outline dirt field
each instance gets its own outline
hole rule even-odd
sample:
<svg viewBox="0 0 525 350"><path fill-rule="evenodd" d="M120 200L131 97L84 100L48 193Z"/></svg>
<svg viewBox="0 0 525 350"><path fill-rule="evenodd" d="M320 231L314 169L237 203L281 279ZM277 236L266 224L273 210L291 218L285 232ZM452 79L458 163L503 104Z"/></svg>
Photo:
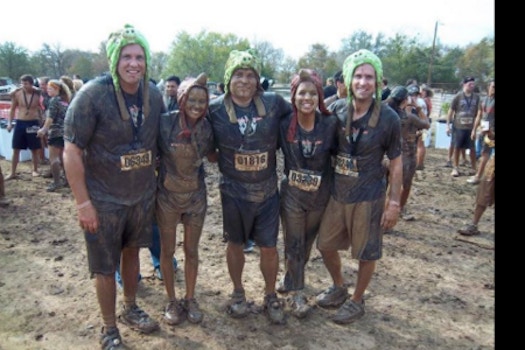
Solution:
<svg viewBox="0 0 525 350"><path fill-rule="evenodd" d="M258 313L263 297L263 281L258 267L259 249L247 255L244 277L247 296L254 304L254 313L241 320L231 319L224 311L224 305L232 289L225 261L225 244L222 239L222 217L217 183L219 178L216 166L208 166L209 210L201 242L200 257L201 262L196 295L205 314L205 320L199 326L188 323L173 327L161 323L161 330L151 335L139 335L121 324L120 328L125 344L131 349L312 349L332 350L339 349L415 349L419 350L450 349L495 349L495 208L488 208L480 223L481 235L474 237L460 237L455 230L471 220L476 187L466 183L467 175L452 179L449 168L445 168L446 150L429 148L427 152L426 169L417 173L408 207L416 217L416 221L398 223L393 233L384 237L384 256L379 262L366 296L366 315L356 323L343 326L334 323L328 318L336 311L315 308L307 319L299 320L290 315L285 326L270 325L263 313ZM31 177L30 161L19 164L19 178L6 183L6 194L11 203L8 208L0 208L0 349L99 349L98 339L101 323L93 282L89 277L83 236L77 223L73 200L69 188L55 193L46 193L48 179ZM161 320L166 297L162 282L154 278L148 250L143 248L138 304L157 319ZM331 280L315 248L306 271L306 292L312 301L315 295L330 285ZM355 283L357 265L345 251L342 256L350 293ZM184 294L183 270L177 272L176 292L180 295ZM10 162L0 159L4 175L9 174ZM283 272L283 246L280 238L279 249L281 259L279 279ZM176 254L181 267L184 258L182 250L178 248Z"/></svg>

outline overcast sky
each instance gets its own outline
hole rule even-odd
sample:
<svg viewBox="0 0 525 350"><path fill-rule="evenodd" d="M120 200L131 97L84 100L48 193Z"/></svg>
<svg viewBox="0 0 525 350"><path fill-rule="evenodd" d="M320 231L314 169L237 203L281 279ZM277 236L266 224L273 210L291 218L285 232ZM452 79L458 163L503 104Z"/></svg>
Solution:
<svg viewBox="0 0 525 350"><path fill-rule="evenodd" d="M43 44L58 45L63 49L76 49L97 52L101 42L107 39L109 33L120 28L126 23L132 24L145 34L153 51L169 52L171 44L179 32L185 31L193 35L203 30L225 34L231 33L251 41L268 41L277 49L282 49L286 55L296 59L307 52L312 44L321 43L327 45L330 50L339 50L342 40L360 29L375 36L380 31L388 38L400 33L415 37L424 43L432 44L436 22L438 22L437 41L443 45L462 46L479 42L482 38L495 36L495 0L438 0L432 1L416 0L332 0L328 1L284 0L241 1L237 0L148 0L144 1L130 0L36 0L14 1L2 1L2 18L0 22L0 44L12 42L31 51L40 50Z"/></svg>

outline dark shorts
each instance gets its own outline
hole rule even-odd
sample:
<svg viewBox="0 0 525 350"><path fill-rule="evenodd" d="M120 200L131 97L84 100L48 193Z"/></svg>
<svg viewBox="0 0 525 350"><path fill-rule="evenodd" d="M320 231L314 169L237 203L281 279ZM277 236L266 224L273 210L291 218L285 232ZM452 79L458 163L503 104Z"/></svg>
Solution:
<svg viewBox="0 0 525 350"><path fill-rule="evenodd" d="M120 206L113 204L109 204L92 200L93 204L97 210L100 225L98 230L94 235L88 232L84 232L86 244L89 267L91 274L97 274L110 275L115 272L120 261L122 247L149 247L152 243L152 224L154 205L154 197L132 206Z"/></svg>
<svg viewBox="0 0 525 350"><path fill-rule="evenodd" d="M32 150L41 149L42 145L40 140L37 136L37 132L39 128L40 124L40 120L25 121L21 120L17 120L15 126L12 141L12 149L18 149L22 150L28 149Z"/></svg>
<svg viewBox="0 0 525 350"><path fill-rule="evenodd" d="M253 239L259 247L275 247L277 243L277 239L279 230L279 194L276 192L273 196L260 203L250 202L238 199L221 193L221 197L223 217L223 227L226 240L237 244L244 244L249 239Z"/></svg>
<svg viewBox="0 0 525 350"><path fill-rule="evenodd" d="M324 213L319 231L319 236L317 242L318 249L323 250L348 250L351 246L351 254L354 259L371 261L380 259L382 256L382 248L383 230L380 225L385 205L385 198L384 196L379 199L371 201L348 204L338 201L331 197Z"/></svg>
<svg viewBox="0 0 525 350"><path fill-rule="evenodd" d="M51 146L58 148L64 148L64 138L62 137L54 137L48 139L48 145Z"/></svg>
<svg viewBox="0 0 525 350"><path fill-rule="evenodd" d="M453 140L453 144L454 148L461 149L470 149L474 147L474 142L471 138L471 130L455 129L454 134Z"/></svg>

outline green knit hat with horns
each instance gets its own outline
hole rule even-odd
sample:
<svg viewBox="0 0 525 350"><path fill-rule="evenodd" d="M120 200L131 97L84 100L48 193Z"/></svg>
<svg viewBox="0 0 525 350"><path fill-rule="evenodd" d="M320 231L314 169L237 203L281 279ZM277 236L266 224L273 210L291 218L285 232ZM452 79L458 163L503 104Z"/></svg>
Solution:
<svg viewBox="0 0 525 350"><path fill-rule="evenodd" d="M345 60L343 66L343 73L344 81L348 91L348 103L351 104L352 102L353 94L351 88L354 72L357 67L363 64L369 64L373 66L376 74L376 86L375 97L376 103L381 103L381 88L382 84L383 72L382 63L378 56L366 49L362 49L348 56Z"/></svg>
<svg viewBox="0 0 525 350"><path fill-rule="evenodd" d="M146 69L143 80L143 90L144 112L145 118L149 113L149 91L148 87L149 83L148 71L151 59L151 54L148 42L142 33L137 30L131 24L125 24L123 28L110 34L106 44L106 51L109 64L110 73L112 77L122 118L127 120L129 117L128 112L126 108L121 94L121 90L118 73L118 64L122 48L131 44L138 44L143 48L146 60Z"/></svg>
<svg viewBox="0 0 525 350"><path fill-rule="evenodd" d="M122 48L130 44L138 44L143 48L146 58L146 68L145 81L148 80L147 74L150 64L151 54L148 42L144 36L130 24L125 24L123 29L121 29L110 34L106 46L107 57L109 62L110 73L111 73L116 90L120 91L117 68Z"/></svg>
<svg viewBox="0 0 525 350"><path fill-rule="evenodd" d="M250 69L254 70L257 75L258 84L257 89L263 92L265 92L260 83L260 73L262 65L260 59L256 50L252 48L245 51L235 50L231 51L225 66L224 82L225 86L225 95L229 94L229 85L234 71L238 69Z"/></svg>

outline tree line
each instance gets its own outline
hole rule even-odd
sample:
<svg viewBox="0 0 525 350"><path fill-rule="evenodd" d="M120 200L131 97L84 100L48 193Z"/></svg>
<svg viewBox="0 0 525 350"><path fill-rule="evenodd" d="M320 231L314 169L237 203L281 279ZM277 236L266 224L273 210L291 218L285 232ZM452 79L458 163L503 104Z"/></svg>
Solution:
<svg viewBox="0 0 525 350"><path fill-rule="evenodd" d="M287 84L291 79L292 75L301 68L315 68L325 80L341 69L344 59L350 54L360 49L369 49L382 58L384 74L388 79L391 86L405 83L409 79L415 79L421 83L426 83L435 88L453 92L459 89L459 83L463 76L475 76L479 87L483 89L495 73L495 37L485 37L478 42L462 47L457 46L453 47L443 45L438 41L435 46L426 44L415 38L402 34L395 34L392 38L380 33L374 36L364 31L357 31L342 39L340 49L331 52L324 43L315 43L310 46L308 51L297 60L287 56L285 52L266 41L250 41L231 33L223 34L204 30L192 36L186 31L179 32L172 41L168 52L152 52L152 59L149 69L150 77L157 81L170 75L176 75L181 77L194 76L205 71L211 81L222 82L224 74L224 66L230 51L234 49L243 50L252 47L258 49L262 62L262 75L277 82ZM100 42L99 52L89 52L73 49L62 49L60 44L43 43L40 50L32 52L23 47L9 41L0 44L0 76L6 76L17 82L21 75L26 74L55 77L78 74L86 81L109 70L106 56L105 41Z"/></svg>

